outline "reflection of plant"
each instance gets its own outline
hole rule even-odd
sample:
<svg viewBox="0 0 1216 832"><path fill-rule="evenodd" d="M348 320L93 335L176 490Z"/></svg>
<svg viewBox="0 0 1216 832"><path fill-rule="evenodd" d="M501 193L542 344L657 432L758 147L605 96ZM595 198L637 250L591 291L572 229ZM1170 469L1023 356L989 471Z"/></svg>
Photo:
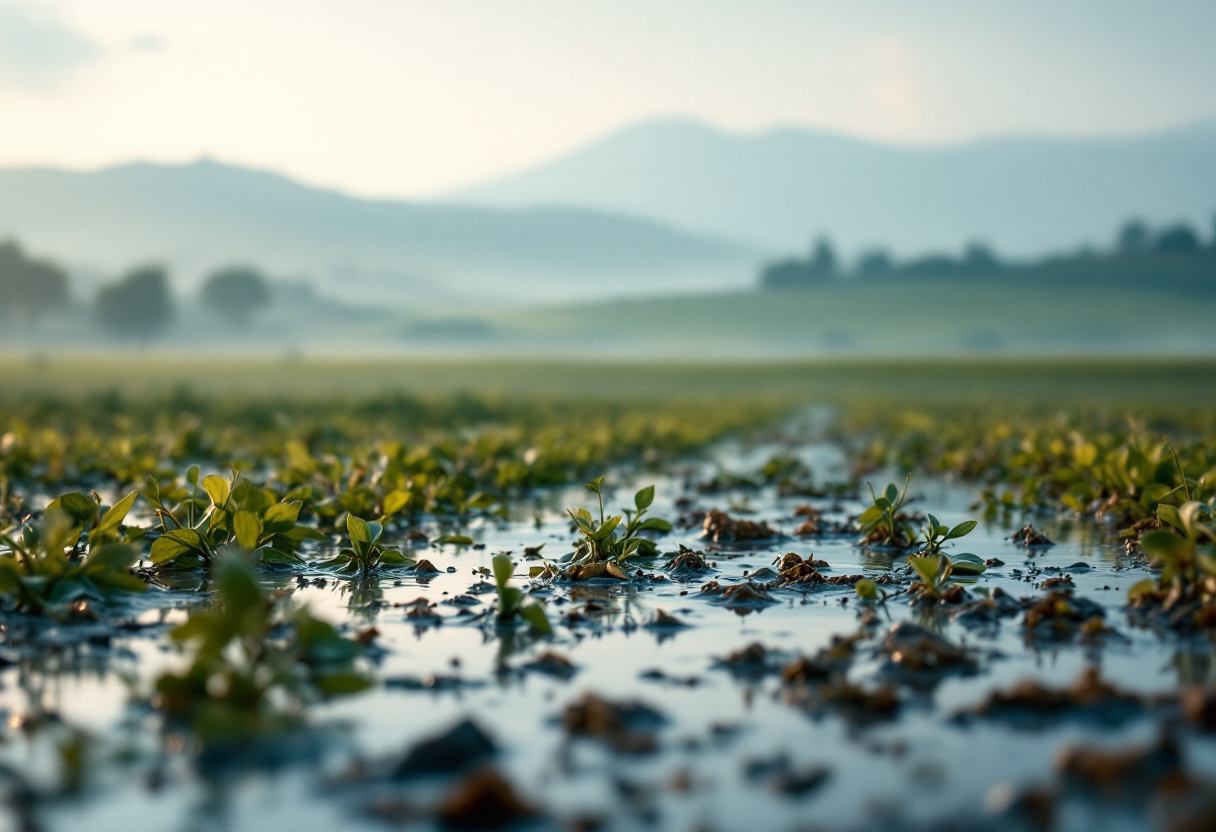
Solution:
<svg viewBox="0 0 1216 832"><path fill-rule="evenodd" d="M415 563L395 549L382 547L379 542L385 528L381 523L365 521L351 513L347 515L347 527L352 546L342 548L334 558L319 564L323 566L337 566L344 571L365 573L370 572L381 566L403 566Z"/></svg>
<svg viewBox="0 0 1216 832"><path fill-rule="evenodd" d="M151 559L156 565L192 566L211 566L220 547L234 543L254 555L263 564L303 564L296 551L304 540L325 540L324 536L314 529L298 523L302 502L298 500L280 501L276 494L234 474L229 481L214 474L203 478L202 486L211 503L202 513L197 511L200 501L195 493L182 501L189 509L185 519L178 517L167 503L157 480L151 480L147 493L156 508L163 532L151 546Z"/></svg>
<svg viewBox="0 0 1216 832"><path fill-rule="evenodd" d="M546 634L552 632L542 603L537 601L525 602L525 593L517 587L510 586L509 582L513 574L514 564L507 555L499 554L492 559L493 572L496 582L498 598L498 621L503 624L512 623L516 616L520 617L536 630Z"/></svg>
<svg viewBox="0 0 1216 832"><path fill-rule="evenodd" d="M237 557L226 557L216 567L217 594L213 605L196 612L170 633L177 644L195 647L189 667L179 673L167 672L157 680L154 704L173 718L188 720L202 737L237 737L261 734L291 726L306 702L322 697L352 693L366 688L370 682L352 667L361 650L355 641L341 637L331 625L310 615L305 609L286 614L276 596L266 596L255 582L247 566Z"/></svg>
<svg viewBox="0 0 1216 832"><path fill-rule="evenodd" d="M583 535L583 540L579 543L574 562L598 562L611 561L619 564L634 556L656 554L657 550L652 541L639 536L639 532L648 531L663 533L670 532L673 528L668 521L658 518L643 518L654 499L654 485L648 486L635 493L635 510L625 509L621 515L608 517L604 516L602 489L604 477L601 476L585 487L597 495L599 503L599 521L595 520L592 514L583 508L567 509L569 514Z"/></svg>
<svg viewBox="0 0 1216 832"><path fill-rule="evenodd" d="M103 600L105 594L114 591L144 591L147 585L129 571L139 558L136 550L126 543L104 542L115 532L130 503L124 500L126 506L119 505L109 511L93 528L98 545L91 546L86 558L73 557L82 532L74 517L60 508L49 508L38 523L25 525L17 536L2 532L0 539L11 550L0 557L0 596L20 610L39 614L67 607L82 599Z"/></svg>
<svg viewBox="0 0 1216 832"><path fill-rule="evenodd" d="M881 495L875 495L872 485L868 484L873 502L858 518L858 522L864 535L862 542L868 544L876 544L902 548L908 548L915 544L917 534L907 516L900 511L905 500L911 475L909 473L902 491L893 484L889 484Z"/></svg>
<svg viewBox="0 0 1216 832"><path fill-rule="evenodd" d="M1216 531L1211 524L1212 510L1205 504L1194 500L1185 502L1179 509L1164 504L1158 507L1158 516L1176 531L1164 529L1147 532L1140 537L1140 546L1148 556L1162 565L1162 571L1156 583L1151 580L1140 581L1129 589L1129 598L1135 601L1139 596L1147 597L1168 593L1179 599L1197 596L1216 597Z"/></svg>

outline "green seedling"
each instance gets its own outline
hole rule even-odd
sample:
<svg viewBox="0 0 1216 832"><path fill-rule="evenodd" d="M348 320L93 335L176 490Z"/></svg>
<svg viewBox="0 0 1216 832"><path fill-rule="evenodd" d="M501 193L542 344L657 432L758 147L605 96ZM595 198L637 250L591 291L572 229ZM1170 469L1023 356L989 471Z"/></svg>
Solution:
<svg viewBox="0 0 1216 832"><path fill-rule="evenodd" d="M915 545L917 534L911 523L901 509L906 498L908 486L912 475L908 474L902 491L893 484L889 484L881 495L876 495L871 485L867 482L873 502L858 518L858 522L864 535L861 542L865 544L885 546L903 549Z"/></svg>
<svg viewBox="0 0 1216 832"><path fill-rule="evenodd" d="M90 549L122 541L124 531L122 523L138 496L139 491L132 491L103 513L101 497L95 493L88 495L78 492L69 492L49 503L46 510L60 510L72 519L77 540L73 545L74 549L86 541Z"/></svg>
<svg viewBox="0 0 1216 832"><path fill-rule="evenodd" d="M197 500L190 499L191 514L180 519L163 499L158 481L150 482L149 498L156 507L163 531L151 548L151 561L158 566L190 567L197 566L210 567L222 547L235 545L254 556L255 561L268 565L303 565L298 549L304 540L325 540L320 532L298 522L302 504L299 500L280 501L274 492L257 486L234 473L230 480L212 474L202 479L202 487L211 502L206 511L198 517L194 525L187 523L194 513Z"/></svg>
<svg viewBox="0 0 1216 832"><path fill-rule="evenodd" d="M167 672L157 679L153 703L173 720L187 722L202 738L247 739L286 729L298 724L302 708L311 701L361 691L370 685L369 679L353 666L361 651L359 644L338 634L332 626L303 610L286 610L281 597L268 595L259 588L246 564L239 557L224 557L216 567L216 594L212 604L196 612L169 634L177 645L193 650L189 666L181 672Z"/></svg>
<svg viewBox="0 0 1216 832"><path fill-rule="evenodd" d="M886 597L881 592L874 580L866 578L857 581L854 587L855 593L858 598L864 601L877 601Z"/></svg>
<svg viewBox="0 0 1216 832"><path fill-rule="evenodd" d="M19 611L37 614L65 612L79 602L89 600L99 601L116 592L140 592L147 589L146 584L130 572L138 560L138 552L129 544L112 542L91 546L85 559L74 555L82 533L76 518L59 508L48 508L38 522L27 524L14 536L7 531L0 533L0 540L11 550L0 557L0 595L6 604ZM95 532L102 527L100 523L93 527ZM113 530L108 528L99 539Z"/></svg>
<svg viewBox="0 0 1216 832"><path fill-rule="evenodd" d="M941 547L948 541L958 539L970 533L976 526L978 522L971 520L964 521L952 528L941 523L930 513L920 536L924 547L919 554L924 556L941 555ZM953 553L948 555L952 568L952 574L958 576L973 576L982 574L986 569L984 562L976 555L969 553Z"/></svg>
<svg viewBox="0 0 1216 832"><path fill-rule="evenodd" d="M497 619L500 625L512 625L516 617L521 618L533 629L543 634L548 634L552 632L543 604L539 601L525 600L526 596L521 589L508 585L514 571L514 564L508 556L500 554L492 558L492 566L497 588L498 602Z"/></svg>
<svg viewBox="0 0 1216 832"><path fill-rule="evenodd" d="M602 490L604 477L602 476L585 486L598 496L599 516L598 522L590 512L582 508L568 509L567 512L583 535L572 561L579 563L611 562L619 565L632 557L656 555L658 550L652 541L639 535L643 531L666 533L672 531L672 524L660 518L643 518L654 500L654 485L648 486L636 492L634 500L635 509L624 509L621 515L605 517Z"/></svg>
<svg viewBox="0 0 1216 832"><path fill-rule="evenodd" d="M940 600L944 592L945 586L953 571L953 566L947 558L941 555L924 556L914 555L907 558L908 562L919 577L922 586L920 596Z"/></svg>
<svg viewBox="0 0 1216 832"><path fill-rule="evenodd" d="M415 562L395 549L382 546L380 542L385 527L380 523L366 521L352 514L347 515L347 528L352 546L342 548L335 557L318 565L325 567L337 567L343 571L367 574L381 567L398 567L409 566Z"/></svg>
<svg viewBox="0 0 1216 832"><path fill-rule="evenodd" d="M1163 505L1158 508L1158 514L1172 529L1163 529L1147 532L1140 537L1140 544L1145 553L1161 565L1162 571L1157 581L1147 580L1139 582L1129 589L1129 599L1156 593L1171 593L1178 599L1200 597L1206 600L1216 595L1216 530L1211 523L1212 511L1206 504L1195 501L1187 501L1179 508Z"/></svg>

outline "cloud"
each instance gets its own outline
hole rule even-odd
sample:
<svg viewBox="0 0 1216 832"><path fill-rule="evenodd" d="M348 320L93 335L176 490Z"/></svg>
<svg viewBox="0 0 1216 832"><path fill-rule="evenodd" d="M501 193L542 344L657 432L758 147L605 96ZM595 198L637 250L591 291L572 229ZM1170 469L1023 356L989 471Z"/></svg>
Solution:
<svg viewBox="0 0 1216 832"><path fill-rule="evenodd" d="M55 91L68 81L75 71L97 59L101 54L101 49L96 43L49 16L35 13L30 8L8 3L0 3L0 85L24 93L47 94Z"/></svg>

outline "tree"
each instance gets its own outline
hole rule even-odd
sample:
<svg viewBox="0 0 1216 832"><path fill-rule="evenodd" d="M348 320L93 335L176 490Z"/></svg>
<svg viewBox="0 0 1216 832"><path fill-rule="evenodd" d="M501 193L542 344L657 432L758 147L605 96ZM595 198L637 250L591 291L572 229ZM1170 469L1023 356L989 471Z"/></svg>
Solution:
<svg viewBox="0 0 1216 832"><path fill-rule="evenodd" d="M1162 230L1156 239L1155 250L1162 253L1183 254L1189 254L1198 251L1200 247L1199 237L1190 226L1181 223Z"/></svg>
<svg viewBox="0 0 1216 832"><path fill-rule="evenodd" d="M1119 232L1117 238L1117 250L1123 254L1138 254L1148 251L1152 243L1150 230L1144 222L1138 219L1128 220Z"/></svg>
<svg viewBox="0 0 1216 832"><path fill-rule="evenodd" d="M827 278L834 277L838 270L838 261L833 247L829 239L821 236L816 241L810 261L808 271L812 277L821 278Z"/></svg>
<svg viewBox="0 0 1216 832"><path fill-rule="evenodd" d="M964 253L962 264L967 272L975 274L993 273L1001 269L1001 262L986 244L978 242L970 243Z"/></svg>
<svg viewBox="0 0 1216 832"><path fill-rule="evenodd" d="M893 268L893 261L889 254L883 249L871 249L863 254L857 262L856 270L859 275L865 277L877 277L890 274Z"/></svg>
<svg viewBox="0 0 1216 832"><path fill-rule="evenodd" d="M257 270L247 267L229 267L212 273L205 282L200 293L200 299L203 305L238 326L246 326L257 311L268 306L272 299L265 279Z"/></svg>
<svg viewBox="0 0 1216 832"><path fill-rule="evenodd" d="M141 341L149 339L161 332L168 325L172 312L172 305L169 293L167 273L164 268L157 266L144 266L131 270L118 282L102 288L99 292L96 301L96 311L99 319L104 326L120 337L132 337Z"/></svg>
<svg viewBox="0 0 1216 832"><path fill-rule="evenodd" d="M0 242L0 314L34 321L53 310L66 304L69 294L68 276L56 265L48 261L29 258L15 241Z"/></svg>

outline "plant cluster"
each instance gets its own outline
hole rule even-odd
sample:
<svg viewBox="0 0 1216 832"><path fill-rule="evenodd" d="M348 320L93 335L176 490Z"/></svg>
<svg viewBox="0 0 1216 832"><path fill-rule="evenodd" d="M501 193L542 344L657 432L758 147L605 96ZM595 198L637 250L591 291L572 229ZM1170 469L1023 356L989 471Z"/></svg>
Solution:
<svg viewBox="0 0 1216 832"><path fill-rule="evenodd" d="M566 510L583 537L572 559L573 563L613 563L619 566L629 559L638 556L652 556L658 553L653 541L641 536L641 532L666 533L672 530L670 522L660 518L644 518L654 499L654 485L648 486L636 492L634 499L635 509L623 509L621 515L605 516L603 504L603 475L585 486L598 497L599 517L598 521L588 510L580 507Z"/></svg>

